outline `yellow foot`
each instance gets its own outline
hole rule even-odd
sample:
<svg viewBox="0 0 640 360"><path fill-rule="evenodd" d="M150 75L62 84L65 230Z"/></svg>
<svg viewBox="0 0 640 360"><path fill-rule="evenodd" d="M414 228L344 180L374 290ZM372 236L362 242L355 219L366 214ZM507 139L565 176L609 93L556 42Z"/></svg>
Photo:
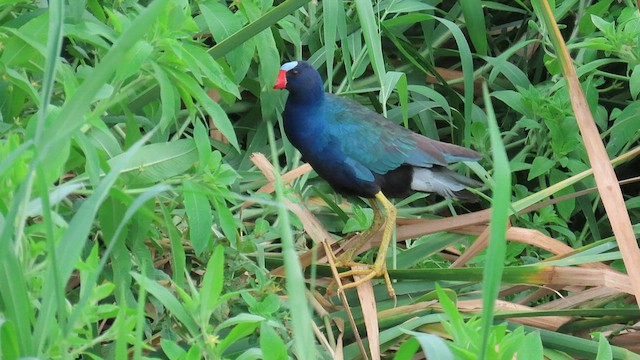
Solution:
<svg viewBox="0 0 640 360"><path fill-rule="evenodd" d="M360 276L354 282L343 284L339 291L345 291L343 290L354 288L371 280L378 277L384 277L385 282L389 296L390 298L395 298L395 292L385 265L384 262L381 266L376 264L372 265L355 264L351 264L352 270L340 273L339 276L341 278L353 276ZM354 266L361 267L358 269L353 269Z"/></svg>
<svg viewBox="0 0 640 360"><path fill-rule="evenodd" d="M335 258L332 252L328 255L331 256L336 267L349 267L353 269L341 273L337 273L337 278L342 279L348 277L354 277L354 282L342 284L342 280L338 282L336 278L328 288L332 288L333 283L334 284L338 285L338 292L357 287L375 278L382 277L384 278L388 293L390 298L395 298L395 294L385 263L372 265L356 263L350 259L343 261L342 256Z"/></svg>

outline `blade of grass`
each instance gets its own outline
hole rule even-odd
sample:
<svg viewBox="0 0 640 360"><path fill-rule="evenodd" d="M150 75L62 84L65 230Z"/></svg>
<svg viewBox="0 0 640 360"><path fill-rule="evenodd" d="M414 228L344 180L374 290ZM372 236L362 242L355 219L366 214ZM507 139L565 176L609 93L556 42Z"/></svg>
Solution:
<svg viewBox="0 0 640 360"><path fill-rule="evenodd" d="M11 241L13 227L19 223L16 240L21 236L26 204L30 196L35 174L40 173L38 185L44 209L48 209L49 201L49 194L41 166L35 160L30 166L29 174L23 183L15 197L10 211L5 220L9 224L0 235L0 262L4 268L0 280L0 292L7 313L7 317L16 327L21 356L36 355L32 340L31 327L33 312L30 306L29 296L21 265L12 246ZM44 71L42 82L42 91L39 98L40 103L34 140L37 147L42 141L48 109L56 76L56 68L59 60L58 56L62 43L62 29L64 22L64 4L62 0L51 0L49 4L49 23ZM48 240L47 244L50 249L54 247L53 225L50 213L45 210L44 222ZM52 296L59 305L58 311L64 311L62 286L56 286ZM7 160L17 158L23 150L28 148L30 140L10 155ZM56 256L54 252L49 254L50 258ZM55 260L52 259L55 271Z"/></svg>
<svg viewBox="0 0 640 360"><path fill-rule="evenodd" d="M486 266L483 275L483 300L482 323L482 346L481 359L487 358L488 352L489 338L492 332L495 304L502 279L506 249L506 233L508 222L509 209L511 205L511 174L509 163L490 99L490 97L486 83L483 83L483 92L491 142L495 186L493 190L492 208L490 224L490 238L487 253Z"/></svg>
<svg viewBox="0 0 640 360"><path fill-rule="evenodd" d="M476 0L461 0L460 2L469 36L477 52L481 55L486 55L488 50L487 35L487 28L485 22L484 10L480 1Z"/></svg>
<svg viewBox="0 0 640 360"><path fill-rule="evenodd" d="M386 72L384 64L384 59L382 51L381 38L376 16L373 10L374 5L372 4L371 0L356 0L355 3L360 24L364 37L370 61L379 84L382 84Z"/></svg>
<svg viewBox="0 0 640 360"><path fill-rule="evenodd" d="M276 23L283 18L291 14L305 4L309 2L309 0L287 0L271 10L242 29L219 43L209 50L209 54L215 59L222 57L239 45L250 39Z"/></svg>
<svg viewBox="0 0 640 360"><path fill-rule="evenodd" d="M330 1L326 2L323 2L323 18L324 24L323 28L325 44L325 53L327 73L327 83L329 92L332 92L333 74L333 69L335 53L335 49L337 48L336 42L337 24L339 17L338 13L344 5L341 1Z"/></svg>
<svg viewBox="0 0 640 360"><path fill-rule="evenodd" d="M315 343L311 326L310 325L312 321L310 311L305 294L306 288L302 269L297 255L295 249L290 224L289 214L285 205L284 186L279 176L279 166L277 162L278 156L273 128L271 125L268 129L269 142L272 154L272 163L274 167L275 187L276 199L278 203L278 222L279 222L286 279L286 286L291 315L294 346L297 357L301 359L311 359L315 358L314 354L307 350L315 348Z"/></svg>

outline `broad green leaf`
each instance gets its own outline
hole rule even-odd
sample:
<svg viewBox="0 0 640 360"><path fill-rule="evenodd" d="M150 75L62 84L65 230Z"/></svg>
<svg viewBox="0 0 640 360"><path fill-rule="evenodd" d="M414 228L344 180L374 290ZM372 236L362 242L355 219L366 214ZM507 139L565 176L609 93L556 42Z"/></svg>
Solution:
<svg viewBox="0 0 640 360"><path fill-rule="evenodd" d="M608 153L613 156L617 155L624 146L635 138L637 142L637 136L640 131L640 101L636 100L631 103L618 113L613 124L609 130L610 134L609 139L606 145Z"/></svg>
<svg viewBox="0 0 640 360"><path fill-rule="evenodd" d="M6 71L6 76L10 79L12 84L22 90L23 90L24 94L28 96L30 100L37 103L40 98L36 89L26 75L15 70L9 67Z"/></svg>
<svg viewBox="0 0 640 360"><path fill-rule="evenodd" d="M604 16L609 10L611 4L613 0L600 0L587 7L584 14L579 22L579 30L581 34L585 35L589 35L595 31L595 27L593 23L590 15Z"/></svg>
<svg viewBox="0 0 640 360"><path fill-rule="evenodd" d="M173 177L183 173L193 166L196 161L198 156L196 147L193 139L181 139L175 141L164 143L156 143L143 146L136 153L134 157L129 159L124 165L124 171L130 180L137 183L152 183ZM121 154L108 160L109 165L113 167L116 164L121 162L124 156Z"/></svg>
<svg viewBox="0 0 640 360"><path fill-rule="evenodd" d="M527 75L524 71L505 58L502 56L497 58L487 57L482 57L494 66L489 77L489 82L493 83L498 75L498 74L502 74L506 80L508 80L516 88L524 88L526 89L532 86L532 85Z"/></svg>
<svg viewBox="0 0 640 360"><path fill-rule="evenodd" d="M389 71L384 76L381 86L381 90L379 96L379 100L386 110L386 104L394 89L397 88L398 95L400 100L403 117L403 123L407 126L408 119L407 110L408 96L407 83L407 79L404 73L393 71Z"/></svg>
<svg viewBox="0 0 640 360"><path fill-rule="evenodd" d="M615 25L613 22L609 22L596 15L591 15L591 19L594 25L607 37L611 38L615 37Z"/></svg>
<svg viewBox="0 0 640 360"><path fill-rule="evenodd" d="M327 2L323 2L323 20L324 24L323 28L323 32L325 43L325 55L327 70L327 78L326 80L329 85L329 92L332 92L333 75L335 51L338 47L336 43L338 40L336 35L338 30L339 13L342 9L344 5L342 1L329 1Z"/></svg>
<svg viewBox="0 0 640 360"><path fill-rule="evenodd" d="M203 359L201 350L197 343L192 345L186 355L185 360L199 360Z"/></svg>
<svg viewBox="0 0 640 360"><path fill-rule="evenodd" d="M216 332L219 332L229 327L241 324L254 324L256 325L266 320L264 317L247 313L242 313L238 315L228 319L219 324L217 328L216 327Z"/></svg>
<svg viewBox="0 0 640 360"><path fill-rule="evenodd" d="M250 18L250 23L229 37L214 46L209 52L214 59L224 56L237 47L278 22L278 21L294 12L303 5L309 2L309 0L287 0L282 3L258 18ZM240 6L246 2L240 2ZM260 57L261 61L265 59Z"/></svg>

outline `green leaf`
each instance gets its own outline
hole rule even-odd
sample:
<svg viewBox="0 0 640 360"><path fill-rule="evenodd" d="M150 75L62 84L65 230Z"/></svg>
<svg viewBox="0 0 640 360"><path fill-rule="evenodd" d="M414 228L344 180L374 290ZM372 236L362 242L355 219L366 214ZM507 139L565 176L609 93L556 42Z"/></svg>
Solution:
<svg viewBox="0 0 640 360"><path fill-rule="evenodd" d="M197 256L200 256L205 249L209 246L212 232L211 228L212 224L212 215L211 206L207 198L205 191L196 184L189 180L184 180L183 185L184 204L189 224L189 237L192 245Z"/></svg>
<svg viewBox="0 0 640 360"><path fill-rule="evenodd" d="M487 27L485 23L484 8L483 10L482 2L478 0L461 0L460 2L462 9L469 36L474 46L477 53L481 55L486 55L488 51L487 32Z"/></svg>
<svg viewBox="0 0 640 360"><path fill-rule="evenodd" d="M274 329L266 321L262 323L260 329L260 346L262 350L262 355L265 360L285 360L289 358L288 356L286 347L283 341Z"/></svg>
<svg viewBox="0 0 640 360"><path fill-rule="evenodd" d="M132 272L131 275L141 287L156 298L180 323L183 326L193 335L199 334L198 327L191 314L175 296L166 288L160 285L154 281L138 273Z"/></svg>
<svg viewBox="0 0 640 360"><path fill-rule="evenodd" d="M0 319L0 343L2 343L2 347L0 347L0 354L2 358L7 359L16 359L20 358L20 349L18 339L18 332L17 330L10 320L4 319Z"/></svg>
<svg viewBox="0 0 640 360"><path fill-rule="evenodd" d="M202 352L199 345L197 344L193 344L190 348L186 355L185 360L200 360L204 357L202 357Z"/></svg>
<svg viewBox="0 0 640 360"><path fill-rule="evenodd" d="M160 338L160 345L165 355L171 360L176 360L183 359L187 352L179 345L173 341L165 338Z"/></svg>
<svg viewBox="0 0 640 360"><path fill-rule="evenodd" d="M491 93L491 96L505 103L505 104L521 114L530 117L532 116L530 109L526 105L523 100L522 94L518 92L510 90L504 90L502 91L495 91Z"/></svg>
<svg viewBox="0 0 640 360"><path fill-rule="evenodd" d="M536 178L542 175L548 174L549 170L556 164L556 161L543 157L539 156L535 158L529 171L528 180Z"/></svg>
<svg viewBox="0 0 640 360"><path fill-rule="evenodd" d="M128 162L124 164L124 171L128 176L128 180L138 183L154 183L183 173L189 169L197 161L198 153L193 139L181 139L175 141L164 143L157 143L144 146L139 149L133 158L129 158ZM125 155L121 154L108 160L108 164L112 167L116 164L121 162Z"/></svg>
<svg viewBox="0 0 640 360"><path fill-rule="evenodd" d="M486 83L483 83L483 94L490 134L494 171L493 178L495 182L492 199L490 226L491 230L487 252L486 265L483 273L482 314L482 342L481 359L486 359L492 350L490 344L494 315L495 302L497 298L502 279L506 249L506 235L509 212L511 205L511 172L504 144L500 134L500 130L494 113Z"/></svg>
<svg viewBox="0 0 640 360"><path fill-rule="evenodd" d="M175 119L177 113L180 108L180 98L175 86L171 81L167 73L163 69L162 67L155 63L151 63L154 70L154 75L160 88L161 117L159 122L160 130L165 131Z"/></svg>
<svg viewBox="0 0 640 360"><path fill-rule="evenodd" d="M227 206L225 200L217 197L214 201L214 205L217 213L219 222L225 236L232 245L233 247L237 247L237 234L238 232L235 220L233 215Z"/></svg>
<svg viewBox="0 0 640 360"><path fill-rule="evenodd" d="M609 129L610 133L609 140L606 146L608 153L613 156L618 155L621 149L623 149L630 141L637 140L637 135L640 131L640 101L637 100L632 102L616 115L614 125Z"/></svg>
<svg viewBox="0 0 640 360"><path fill-rule="evenodd" d="M224 322L217 328L220 329L223 324L228 325L233 322L237 323L219 344L216 350L222 353L231 345L237 342L241 339L253 334L258 327L263 322L264 318L260 316L251 316L248 314L242 314Z"/></svg>
<svg viewBox="0 0 640 360"><path fill-rule="evenodd" d="M36 12L31 15L35 16L18 29L10 27L4 27L3 30L13 35L8 37L7 41L3 43L3 51L0 60L6 67L18 67L30 63L41 64L46 55L46 43L48 34L49 16L49 12Z"/></svg>
<svg viewBox="0 0 640 360"><path fill-rule="evenodd" d="M235 14L229 10L227 6L215 1L206 1L198 5L213 37L219 44L234 34L242 31L242 21L243 17L239 14ZM235 46L227 52L224 56L233 73L234 79L238 83L244 79L250 67L255 49L255 41L252 37L244 41L235 43ZM218 55L212 49L209 54L216 59L223 57ZM248 27L253 24L252 22Z"/></svg>
<svg viewBox="0 0 640 360"><path fill-rule="evenodd" d="M280 20L296 11L300 7L309 2L309 0L286 0L259 18L249 19L253 20L246 26L221 42L215 45L209 52L212 57L216 59L225 55L240 45L253 38L264 30L275 24ZM239 5L241 5L245 2L240 2Z"/></svg>
<svg viewBox="0 0 640 360"><path fill-rule="evenodd" d="M207 81L212 83L218 89L229 93L233 95L237 98L240 98L238 87L232 80L228 78L223 69L201 46L196 46L189 43L182 43L183 51L181 52L183 60L191 71L199 70L197 74L201 74ZM196 75L198 82L202 85L204 84L203 79Z"/></svg>
<svg viewBox="0 0 640 360"><path fill-rule="evenodd" d="M203 107L205 111L211 118L215 126L227 139L236 150L240 150L234 128L227 115L218 103L212 100L197 82L190 76L182 72L175 70L171 70L171 74L174 78L184 90L187 93L197 100L198 104Z"/></svg>
<svg viewBox="0 0 640 360"><path fill-rule="evenodd" d="M202 121L196 121L194 128L194 134L193 134L195 143L198 152L197 173L202 174L206 168L210 166L212 155L209 134Z"/></svg>
<svg viewBox="0 0 640 360"><path fill-rule="evenodd" d="M201 317L203 321L207 321L210 317L212 312L219 304L219 300L224 284L224 248L218 244L209 260L203 280L200 294L202 310L201 313Z"/></svg>
<svg viewBox="0 0 640 360"><path fill-rule="evenodd" d="M261 101L260 103L263 117L267 118L272 117L280 98L280 94L274 91L271 91L275 82L279 67L280 54L278 52L274 37L271 31L265 30L255 35L256 44L258 56L260 60L258 64L259 67L258 76L260 83L260 93ZM238 4L241 11L248 18L250 22L260 21L261 17L261 9L255 4L249 1L243 1Z"/></svg>
<svg viewBox="0 0 640 360"><path fill-rule="evenodd" d="M381 38L379 27L377 23L377 18L373 12L374 6L371 0L356 0L355 3L360 24L361 29L364 37L370 61L371 64L380 84L383 84L383 78L386 73L382 51Z"/></svg>
<svg viewBox="0 0 640 360"><path fill-rule="evenodd" d="M122 81L139 73L142 67L151 57L154 51L154 47L149 43L143 40L136 43L126 54L123 60L123 64L127 64L117 68L114 79L116 81Z"/></svg>
<svg viewBox="0 0 640 360"><path fill-rule="evenodd" d="M590 16L592 14L600 16L604 16L608 12L610 7L613 0L601 0L594 3L586 8L585 13L581 18L579 22L579 30L581 34L585 35L589 35L595 31L595 27Z"/></svg>
<svg viewBox="0 0 640 360"><path fill-rule="evenodd" d="M441 338L435 335L427 333L405 330L404 331L405 333L410 335L417 340L424 354L428 358L434 358L446 360L449 359L454 360L454 355L446 344L448 343Z"/></svg>
<svg viewBox="0 0 640 360"><path fill-rule="evenodd" d="M593 23L604 35L606 37L612 38L615 37L615 25L613 22L609 22L596 15L590 15L591 19Z"/></svg>

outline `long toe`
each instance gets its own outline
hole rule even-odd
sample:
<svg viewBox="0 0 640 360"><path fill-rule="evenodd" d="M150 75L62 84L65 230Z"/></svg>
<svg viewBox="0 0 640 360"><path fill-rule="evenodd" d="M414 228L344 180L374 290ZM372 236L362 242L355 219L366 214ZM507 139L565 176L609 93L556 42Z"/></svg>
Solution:
<svg viewBox="0 0 640 360"><path fill-rule="evenodd" d="M355 264L354 267L361 267L340 273L339 276L341 278L353 276L358 277L354 282L342 285L343 286L339 289L343 291L348 289L355 288L375 278L382 277L384 278L389 297L395 298L395 292L391 283L385 264L379 265L367 265Z"/></svg>

